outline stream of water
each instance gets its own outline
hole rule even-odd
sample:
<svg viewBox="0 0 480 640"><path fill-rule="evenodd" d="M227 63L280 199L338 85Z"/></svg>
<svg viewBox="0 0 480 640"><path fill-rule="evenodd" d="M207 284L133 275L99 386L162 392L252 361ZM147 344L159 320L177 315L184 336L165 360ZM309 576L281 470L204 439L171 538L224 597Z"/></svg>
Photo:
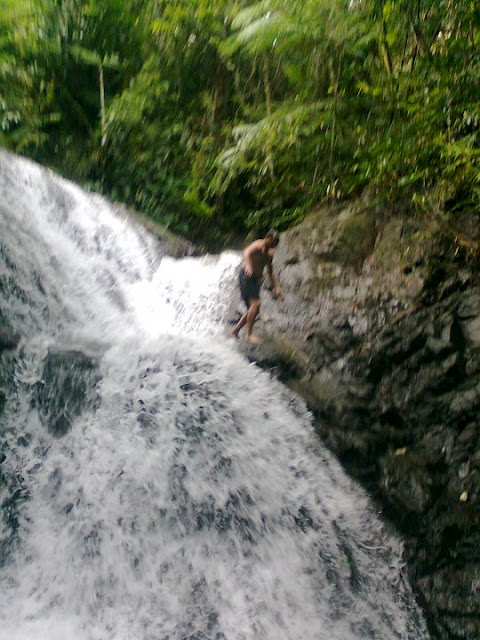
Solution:
<svg viewBox="0 0 480 640"><path fill-rule="evenodd" d="M405 578L401 543L388 531L364 492L350 480L314 435L311 416L302 401L239 353L235 341L228 340L224 317L235 285L238 253L178 260L162 256L156 240L114 212L109 204L30 162L0 151L0 305L22 337L17 350L3 355L5 408L0 418L0 446L6 457L2 465L0 543L3 553L0 568L0 640L426 640L428 636ZM75 413L65 408L69 429L60 437L52 433L37 398L62 387L66 406L79 398L68 397L68 385L44 377L49 354L81 353L94 367L95 377L86 380L83 408Z"/></svg>

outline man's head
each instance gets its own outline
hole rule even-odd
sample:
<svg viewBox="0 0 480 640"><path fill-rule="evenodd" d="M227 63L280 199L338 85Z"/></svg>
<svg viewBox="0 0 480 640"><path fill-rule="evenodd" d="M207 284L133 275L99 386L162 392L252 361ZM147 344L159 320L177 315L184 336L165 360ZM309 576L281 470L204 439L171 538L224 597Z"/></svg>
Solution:
<svg viewBox="0 0 480 640"><path fill-rule="evenodd" d="M279 240L280 240L278 232L274 230L270 230L265 236L265 240L268 247L269 248L275 248L279 244Z"/></svg>

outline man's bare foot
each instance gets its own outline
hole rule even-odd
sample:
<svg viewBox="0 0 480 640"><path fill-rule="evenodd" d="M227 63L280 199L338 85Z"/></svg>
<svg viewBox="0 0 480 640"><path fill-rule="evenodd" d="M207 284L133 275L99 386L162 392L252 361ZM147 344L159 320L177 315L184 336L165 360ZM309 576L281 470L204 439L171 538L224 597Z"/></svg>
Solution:
<svg viewBox="0 0 480 640"><path fill-rule="evenodd" d="M259 345L263 344L263 340L257 336L253 334L246 336L246 341L250 344L255 345Z"/></svg>
<svg viewBox="0 0 480 640"><path fill-rule="evenodd" d="M236 329L232 329L230 333L230 336L236 339L240 338L239 337L238 333L239 333Z"/></svg>

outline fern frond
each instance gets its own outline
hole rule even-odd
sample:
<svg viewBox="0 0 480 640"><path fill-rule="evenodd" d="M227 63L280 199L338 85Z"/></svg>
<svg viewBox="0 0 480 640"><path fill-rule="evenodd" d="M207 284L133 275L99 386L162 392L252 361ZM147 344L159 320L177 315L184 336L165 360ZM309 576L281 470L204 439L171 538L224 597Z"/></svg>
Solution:
<svg viewBox="0 0 480 640"><path fill-rule="evenodd" d="M300 24L284 11L272 10L270 2L262 2L241 12L232 23L232 27L237 31L222 44L222 51L226 56L231 55L240 50L244 50L251 55L255 55L276 47L280 50L285 47L292 47L292 39L302 39L306 36Z"/></svg>
<svg viewBox="0 0 480 640"><path fill-rule="evenodd" d="M265 16L271 8L271 4L270 0L264 0L240 11L232 21L232 28L236 30L241 30L257 20Z"/></svg>
<svg viewBox="0 0 480 640"><path fill-rule="evenodd" d="M332 117L329 100L302 105L290 104L283 105L271 114L255 123L244 123L236 126L232 132L234 144L223 151L217 158L217 173L215 177L215 190L222 192L245 169L253 169L262 175L269 169L273 154L283 153L291 149L299 150L303 140L330 127Z"/></svg>

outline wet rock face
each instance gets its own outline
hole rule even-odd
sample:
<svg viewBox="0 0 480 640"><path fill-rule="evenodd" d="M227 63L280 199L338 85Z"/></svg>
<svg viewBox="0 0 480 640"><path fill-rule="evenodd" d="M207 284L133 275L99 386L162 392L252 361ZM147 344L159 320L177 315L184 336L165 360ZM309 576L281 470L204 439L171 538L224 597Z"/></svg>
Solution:
<svg viewBox="0 0 480 640"><path fill-rule="evenodd" d="M37 409L42 423L54 437L60 437L66 434L71 427L74 419L88 409L93 409L99 404L99 397L96 388L99 378L97 360L79 351L59 350L51 350L45 359L41 382L36 383L30 390L32 394L32 404ZM8 561L11 554L19 542L20 510L24 502L31 499L23 475L32 471L21 468L22 451L30 446L32 441L32 433L19 431L14 438L6 439L5 426L0 419L0 528L2 532L0 539L0 570ZM5 410L14 410L19 384L14 375L16 354L9 348L0 360L0 418ZM6 408L10 402L10 409Z"/></svg>
<svg viewBox="0 0 480 640"><path fill-rule="evenodd" d="M317 430L328 447L340 458L346 469L366 486L403 534L411 580L425 611L434 640L477 640L480 636L480 418L480 278L458 267L431 268L441 258L431 230L423 236L413 221L399 215L384 220L375 213L376 225L350 207L331 216L323 211L283 236L274 261L284 291L285 303L277 304L267 291L263 292L260 329L268 341L250 356L260 364L279 371L279 375L306 398L318 418ZM350 244L351 256L336 245L353 227L364 234L358 247Z"/></svg>
<svg viewBox="0 0 480 640"><path fill-rule="evenodd" d="M382 373L376 372L377 381L374 396L369 408L373 417L379 421L386 412L395 411L402 416L403 447L389 443L378 459L377 486L393 517L407 537L410 560L416 585L425 603L432 627L439 638L480 638L480 592L479 586L480 558L477 551L480 546L480 470L478 466L480 443L480 345L476 331L472 330L480 316L465 318L462 308L466 305L473 310L478 308L480 289L472 284L458 283L458 289L426 308L416 311L396 326L397 335L405 337L394 347L391 341L379 342L375 353L385 364ZM356 361L368 373L369 361ZM408 334L417 336L412 345L407 338Z"/></svg>
<svg viewBox="0 0 480 640"><path fill-rule="evenodd" d="M45 425L49 432L58 437L65 435L70 428L74 418L79 415L87 408L94 408L98 405L99 397L96 391L96 385L99 380L97 372L98 364L96 360L78 351L50 351L46 359L42 379L36 386L35 395L35 403L38 409L41 421Z"/></svg>
<svg viewBox="0 0 480 640"><path fill-rule="evenodd" d="M18 344L20 340L20 336L12 329L10 325L4 317L0 313L0 354L4 351L15 348Z"/></svg>

